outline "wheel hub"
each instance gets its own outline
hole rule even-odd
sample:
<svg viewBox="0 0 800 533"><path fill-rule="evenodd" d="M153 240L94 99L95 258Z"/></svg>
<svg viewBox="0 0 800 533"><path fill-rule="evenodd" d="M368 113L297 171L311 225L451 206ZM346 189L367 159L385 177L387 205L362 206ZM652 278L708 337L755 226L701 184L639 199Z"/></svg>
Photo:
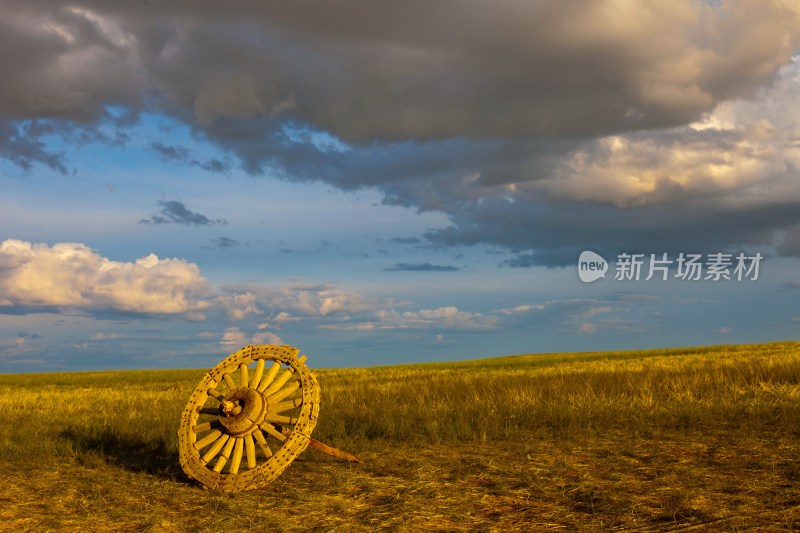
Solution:
<svg viewBox="0 0 800 533"><path fill-rule="evenodd" d="M247 387L243 387L231 391L224 399L221 406L220 422L225 428L228 434L235 437L244 436L252 433L258 428L258 424L262 422L267 411L267 401L261 393L254 389Z"/></svg>

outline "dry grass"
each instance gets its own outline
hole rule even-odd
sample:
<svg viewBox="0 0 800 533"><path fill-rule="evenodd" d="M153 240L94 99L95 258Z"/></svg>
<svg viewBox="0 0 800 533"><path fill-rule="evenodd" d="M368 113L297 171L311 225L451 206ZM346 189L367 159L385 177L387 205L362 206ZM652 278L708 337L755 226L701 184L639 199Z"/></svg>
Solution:
<svg viewBox="0 0 800 533"><path fill-rule="evenodd" d="M0 407L5 416L0 448L4 479L0 494L0 524L18 531L229 531L270 530L371 531L377 529L406 531L607 530L800 530L800 343L660 351L513 357L466 363L319 371L324 400L315 437L353 452L366 461L362 466L337 463L313 451L307 451L266 489L231 496L209 492L189 482L178 467L176 434L179 415L202 371L156 371L0 376Z"/></svg>

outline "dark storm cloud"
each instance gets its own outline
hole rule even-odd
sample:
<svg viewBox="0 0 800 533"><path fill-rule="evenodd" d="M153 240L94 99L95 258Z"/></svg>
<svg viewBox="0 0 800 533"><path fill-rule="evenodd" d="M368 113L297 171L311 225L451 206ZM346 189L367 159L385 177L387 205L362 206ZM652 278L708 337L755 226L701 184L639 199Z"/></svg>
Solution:
<svg viewBox="0 0 800 533"><path fill-rule="evenodd" d="M390 239L390 242L396 244L421 244L422 240L418 237L395 237Z"/></svg>
<svg viewBox="0 0 800 533"><path fill-rule="evenodd" d="M409 271L432 272L451 272L461 270L457 267L448 265L434 265L428 262L422 263L408 263L400 262L391 267L386 268L383 270L392 272L399 271Z"/></svg>
<svg viewBox="0 0 800 533"><path fill-rule="evenodd" d="M237 247L240 243L236 240L228 237L221 236L213 240L213 244L218 248L224 248L228 249Z"/></svg>
<svg viewBox="0 0 800 533"><path fill-rule="evenodd" d="M56 314L60 312L59 307L45 306L40 306L18 305L0 305L0 315L22 316L40 313L41 314L50 314L48 313Z"/></svg>
<svg viewBox="0 0 800 533"><path fill-rule="evenodd" d="M43 142L47 135L69 136L63 124L77 131L119 131L145 111L167 114L236 159L248 173L302 181L323 181L341 189L378 188L387 204L444 212L453 226L427 235L440 245L486 243L516 251L508 266L567 265L581 247L636 248L722 247L773 243L776 233L799 223L800 197L791 180L797 178L796 126L774 109L728 115L731 127L686 128L736 99L764 100L764 87L782 87L772 95L787 107L797 87L790 74L778 75L800 43L800 11L790 3L766 0L643 2L565 0L561 2L478 1L377 3L358 0L306 3L170 1L140 5L85 0L73 3L4 1L0 33L0 68L7 83L0 85L0 155L25 169L40 164L66 174L70 166L64 154ZM151 146L162 158L225 173L231 162L198 159L182 147L156 142ZM147 220L151 223L219 224L176 203ZM779 253L798 256L794 236L789 233ZM33 121L40 125L37 131L24 128Z"/></svg>
<svg viewBox="0 0 800 533"><path fill-rule="evenodd" d="M191 151L185 147L169 145L155 141L150 144L150 148L158 154L164 159L170 161L185 161L189 159Z"/></svg>
<svg viewBox="0 0 800 533"><path fill-rule="evenodd" d="M193 157L192 151L183 146L171 145L156 141L154 141L149 144L150 149L157 153L164 161L172 161L187 164L201 168L209 172L216 173L226 173L230 171L230 163L213 158L205 161L201 161Z"/></svg>
<svg viewBox="0 0 800 533"><path fill-rule="evenodd" d="M523 204L501 199L483 202L479 207L472 206L453 215L453 225L444 229L431 231L426 235L431 241L445 245L499 244L517 253L516 257L502 264L513 267L574 265L580 252L587 249L596 249L610 259L621 253L705 253L741 251L747 248L764 247L770 243L773 235L784 226L800 223L800 207L799 203L773 204L761 207L709 210L700 205L685 205L639 206L622 209L606 205L566 204L555 206L543 204Z"/></svg>
<svg viewBox="0 0 800 533"><path fill-rule="evenodd" d="M63 152L58 152L48 149L44 141L40 140L37 135L30 135L13 123L9 121L0 120L0 156L10 161L27 172L36 164L41 164L55 171L65 175L69 173Z"/></svg>
<svg viewBox="0 0 800 533"><path fill-rule="evenodd" d="M383 140L434 139L462 136L483 138L540 135L590 136L612 132L679 125L695 119L723 99L754 94L789 58L797 41L797 11L778 2L740 0L718 8L691 1L647 3L569 0L560 2L476 1L435 3L417 0L390 5L356 0L335 3L307 2L302 5L234 1L225 3L172 1L140 5L99 2L26 2L5 1L0 54L7 75L17 80L0 90L0 111L15 118L60 116L85 122L98 119L108 105L143 107L154 104L205 127L224 117L286 116L354 143Z"/></svg>
<svg viewBox="0 0 800 533"><path fill-rule="evenodd" d="M119 146L124 145L130 138L121 128L128 124L127 114L115 117L107 114L95 124L89 125L62 119L40 119L16 121L0 116L0 157L7 159L25 171L30 171L36 163L64 175L73 173L74 169L68 169L68 158L63 150L55 150L47 146L47 138L60 138L66 145L79 146L90 143L100 143Z"/></svg>
<svg viewBox="0 0 800 533"><path fill-rule="evenodd" d="M789 228L782 234L781 242L777 248L777 252L781 255L787 256L800 257L800 224L797 225Z"/></svg>
<svg viewBox="0 0 800 533"><path fill-rule="evenodd" d="M181 202L173 200L165 201L160 199L157 204L161 206L160 214L153 214L150 218L139 220L143 224L178 224L199 226L203 226L221 224L227 224L227 221L223 219L212 219L203 214L191 211Z"/></svg>

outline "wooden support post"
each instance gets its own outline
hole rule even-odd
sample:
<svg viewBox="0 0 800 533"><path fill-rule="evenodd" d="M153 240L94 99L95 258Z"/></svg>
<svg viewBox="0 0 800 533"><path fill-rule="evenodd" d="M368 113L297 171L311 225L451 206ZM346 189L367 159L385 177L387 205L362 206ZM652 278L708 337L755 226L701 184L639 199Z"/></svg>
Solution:
<svg viewBox="0 0 800 533"><path fill-rule="evenodd" d="M354 462L359 464L363 464L361 460L349 453L329 446L315 439L310 438L308 447L329 455L338 460L346 462Z"/></svg>

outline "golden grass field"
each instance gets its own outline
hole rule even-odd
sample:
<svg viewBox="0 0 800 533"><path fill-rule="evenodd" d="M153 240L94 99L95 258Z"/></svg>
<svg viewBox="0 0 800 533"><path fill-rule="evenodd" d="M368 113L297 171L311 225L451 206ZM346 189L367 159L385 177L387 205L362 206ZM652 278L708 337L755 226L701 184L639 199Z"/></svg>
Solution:
<svg viewBox="0 0 800 533"><path fill-rule="evenodd" d="M264 489L230 495L206 490L188 480L178 463L177 432L182 409L206 369L0 375L0 461L3 477L0 487L0 528L12 531L514 531L606 531L610 530L757 531L800 530L800 342L625 352L526 355L457 363L317 370L322 393L320 418L313 437L360 456L363 465L341 463L308 449L278 479Z"/></svg>

